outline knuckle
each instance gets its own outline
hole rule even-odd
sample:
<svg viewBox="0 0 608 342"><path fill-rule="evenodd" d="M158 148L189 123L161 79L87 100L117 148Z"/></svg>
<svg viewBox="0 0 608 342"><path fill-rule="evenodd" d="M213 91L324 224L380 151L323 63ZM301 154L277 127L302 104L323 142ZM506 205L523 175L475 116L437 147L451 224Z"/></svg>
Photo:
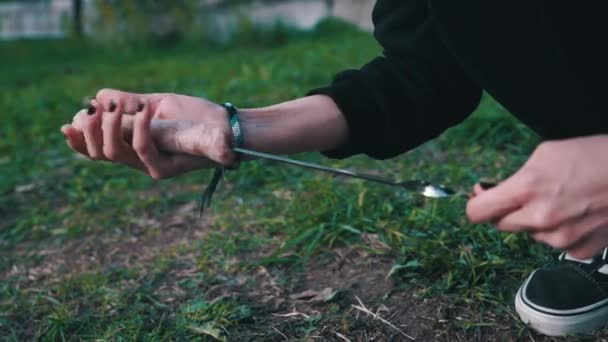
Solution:
<svg viewBox="0 0 608 342"><path fill-rule="evenodd" d="M545 229L551 228L559 223L559 218L560 214L558 210L553 206L549 205L545 205L537 210L532 219L533 226L538 228Z"/></svg>
<svg viewBox="0 0 608 342"><path fill-rule="evenodd" d="M549 245L557 249L565 249L572 245L575 242L573 234L570 233L566 231L561 231L561 232L554 233L552 238L549 242L548 240Z"/></svg>
<svg viewBox="0 0 608 342"><path fill-rule="evenodd" d="M101 154L96 151L90 151L89 154L90 159L96 161L104 160L104 158Z"/></svg>
<svg viewBox="0 0 608 342"><path fill-rule="evenodd" d="M161 97L163 98L159 100L158 106L165 109L175 108L173 107L179 106L180 102L180 99L179 95L175 94L166 94L168 95Z"/></svg>
<svg viewBox="0 0 608 342"><path fill-rule="evenodd" d="M159 103L158 107L162 109L166 109L171 107L175 104L175 100L173 96L169 95L162 98Z"/></svg>
<svg viewBox="0 0 608 342"><path fill-rule="evenodd" d="M534 188L534 186L538 183L539 179L538 172L533 168L528 168L523 172L521 174L522 180L521 180L525 191L528 191Z"/></svg>
<svg viewBox="0 0 608 342"><path fill-rule="evenodd" d="M139 105L139 99L136 97L129 97L124 100L123 108L123 112L131 114L137 113Z"/></svg>
<svg viewBox="0 0 608 342"><path fill-rule="evenodd" d="M533 168L527 167L518 173L519 181L519 194L521 201L527 201L535 196L535 189L537 189L540 180L539 173Z"/></svg>
<svg viewBox="0 0 608 342"><path fill-rule="evenodd" d="M96 98L99 99L104 99L110 96L114 91L113 89L107 88L101 88L96 94Z"/></svg>
<svg viewBox="0 0 608 342"><path fill-rule="evenodd" d="M86 115L85 110L81 110L73 117L72 122L73 127L80 131L83 131L85 127L86 119Z"/></svg>
<svg viewBox="0 0 608 342"><path fill-rule="evenodd" d="M120 153L114 148L112 146L104 145L103 151L106 158L110 160L114 160L115 161L120 159Z"/></svg>
<svg viewBox="0 0 608 342"><path fill-rule="evenodd" d="M557 146L555 146L559 143L555 141L547 141L540 143L536 148L532 156L536 156L536 157L545 155L546 154L551 152L557 148Z"/></svg>
<svg viewBox="0 0 608 342"><path fill-rule="evenodd" d="M542 154L551 148L551 142L547 141L540 143L535 149L534 153L537 154Z"/></svg>
<svg viewBox="0 0 608 342"><path fill-rule="evenodd" d="M166 103L166 98L161 99L158 104L154 113L154 117L160 119L169 119L170 117L169 112L170 114L170 105Z"/></svg>

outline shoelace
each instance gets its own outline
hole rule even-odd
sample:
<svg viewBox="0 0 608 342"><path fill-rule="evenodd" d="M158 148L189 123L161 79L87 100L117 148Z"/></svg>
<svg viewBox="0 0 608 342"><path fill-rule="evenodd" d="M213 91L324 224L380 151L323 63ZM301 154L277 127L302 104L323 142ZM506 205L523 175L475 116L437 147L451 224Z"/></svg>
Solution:
<svg viewBox="0 0 608 342"><path fill-rule="evenodd" d="M218 186L218 185L223 177L225 171L224 167L219 166L215 168L212 178L210 182L205 189L201 194L200 198L199 211L199 217L202 217L205 208L209 208L211 204L212 197Z"/></svg>

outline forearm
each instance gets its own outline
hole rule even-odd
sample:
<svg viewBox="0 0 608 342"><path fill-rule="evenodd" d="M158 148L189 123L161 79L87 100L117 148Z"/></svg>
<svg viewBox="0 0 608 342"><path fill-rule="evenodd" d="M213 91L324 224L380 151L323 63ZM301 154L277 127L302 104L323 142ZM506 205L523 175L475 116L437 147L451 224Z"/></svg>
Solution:
<svg viewBox="0 0 608 342"><path fill-rule="evenodd" d="M278 154L289 154L310 151L323 151L333 149L347 142L348 136L348 129L344 117L332 99L323 95L314 95L263 108L253 109L240 109L240 119L245 143L244 147L259 151Z"/></svg>

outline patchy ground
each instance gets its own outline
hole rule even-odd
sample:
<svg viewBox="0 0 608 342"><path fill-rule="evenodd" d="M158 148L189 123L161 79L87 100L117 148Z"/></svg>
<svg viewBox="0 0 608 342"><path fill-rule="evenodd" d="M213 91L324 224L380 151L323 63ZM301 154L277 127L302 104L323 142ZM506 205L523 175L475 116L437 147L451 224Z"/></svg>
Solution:
<svg viewBox="0 0 608 342"><path fill-rule="evenodd" d="M220 336L231 341L286 341L299 340L316 341L465 341L520 340L550 341L557 340L537 335L519 323L509 303L497 303L497 308L485 308L480 311L478 305L462 300L457 293L425 295L426 289L389 276L395 260L389 247L374 234L367 234L357 246L336 248L305 263L296 265L254 265L272 254L272 250L264 248L232 255L228 261L233 265L249 264L243 268L219 270L211 285L200 281L200 274L206 272L197 267L195 245L215 228L213 215L208 215L203 219L198 218L196 202L187 202L158 218L133 218L128 235L92 237L71 241L55 248L37 251L40 258L34 265L15 264L2 275L1 279L19 278L22 291L46 293L45 288L50 288L84 272L107 272L112 269L135 269L137 274L119 287L124 291L140 287L158 265L156 259L170 251L173 257L150 292L154 295L153 304L176 311L180 303L203 294L211 303L230 298L246 305L251 314ZM11 253L25 253L27 246L22 244ZM213 332L199 331L202 336L213 336ZM601 333L587 338L602 340ZM183 285L195 279L195 287ZM34 331L25 334L34 337Z"/></svg>
<svg viewBox="0 0 608 342"><path fill-rule="evenodd" d="M205 340L212 341L430 341L553 341L530 331L519 321L512 308L512 294L530 271L550 260L554 252L518 234L502 234L487 226L471 225L464 217L464 199L428 200L381 185L342 179L264 162L243 163L238 171L230 172L203 219L198 217L196 199L208 174L200 171L158 183L120 166L83 160L68 150L58 129L81 107L81 99L106 86L141 92L167 91L202 96L218 101L230 100L244 107L260 106L303 96L308 90L326 84L337 71L360 66L381 52L370 35L330 20L312 32L246 32L252 40L219 49L186 43L173 47L149 45L101 46L89 41L0 42L0 106L2 113L0 148L0 336L2 340L78 341L82 340L143 341ZM425 179L466 191L481 178L504 179L521 165L538 142L538 138L486 95L472 117L432 142L392 160L378 161L359 156L339 161L327 160L316 154L303 154L296 158L403 179ZM608 330L571 340L607 340Z"/></svg>

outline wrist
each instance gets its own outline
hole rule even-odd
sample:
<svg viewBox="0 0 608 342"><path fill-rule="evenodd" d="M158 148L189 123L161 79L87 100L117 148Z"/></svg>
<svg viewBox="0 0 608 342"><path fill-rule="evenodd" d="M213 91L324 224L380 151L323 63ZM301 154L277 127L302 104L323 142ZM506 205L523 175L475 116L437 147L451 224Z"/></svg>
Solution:
<svg viewBox="0 0 608 342"><path fill-rule="evenodd" d="M348 130L344 117L332 99L324 95L314 95L263 108L251 109L240 109L239 114L241 126L246 136L244 147L250 149L258 151L279 154L287 154L303 152L322 151L332 149L346 142Z"/></svg>

